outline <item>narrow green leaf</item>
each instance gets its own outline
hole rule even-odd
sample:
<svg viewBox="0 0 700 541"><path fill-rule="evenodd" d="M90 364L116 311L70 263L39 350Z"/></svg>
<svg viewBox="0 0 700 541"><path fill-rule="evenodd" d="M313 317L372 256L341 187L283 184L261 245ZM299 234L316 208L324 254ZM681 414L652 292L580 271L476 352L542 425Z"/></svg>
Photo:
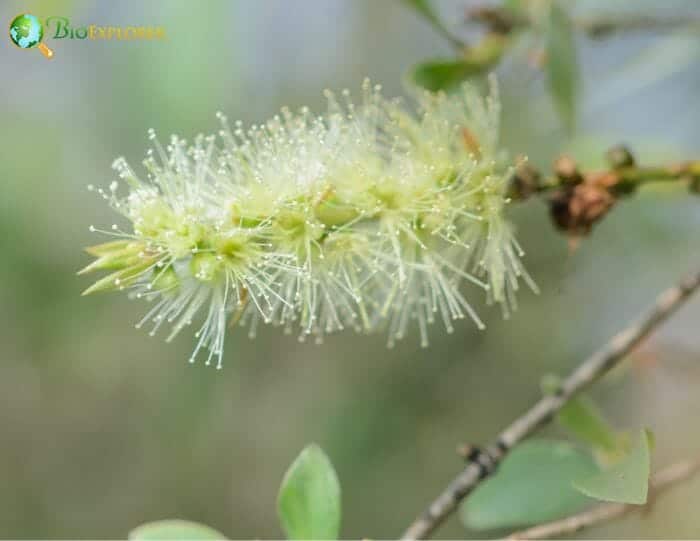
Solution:
<svg viewBox="0 0 700 541"><path fill-rule="evenodd" d="M403 0L405 4L413 9L432 24L441 24L436 14L432 8L428 0Z"/></svg>
<svg viewBox="0 0 700 541"><path fill-rule="evenodd" d="M584 478L574 482L573 486L582 493L596 499L606 501L633 504L643 504L647 502L648 487L650 472L650 449L652 438L649 432L641 431L637 440L628 455L621 461L605 471L588 478Z"/></svg>
<svg viewBox="0 0 700 541"><path fill-rule="evenodd" d="M461 44L442 23L428 0L402 0L405 4L414 10L428 22L429 22L438 33L455 45L461 45Z"/></svg>
<svg viewBox="0 0 700 541"><path fill-rule="evenodd" d="M144 524L131 531L128 536L128 540L141 541L198 540L222 540L226 538L223 534L205 525L188 521L176 519L162 520Z"/></svg>
<svg viewBox="0 0 700 541"><path fill-rule="evenodd" d="M314 443L304 449L285 474L278 496L278 512L283 528L290 540L338 539L341 517L340 486L336 473L329 459L322 449Z"/></svg>
<svg viewBox="0 0 700 541"><path fill-rule="evenodd" d="M518 446L507 456L494 476L483 483L464 502L460 510L460 518L466 527L473 530L483 530L531 525L557 519L580 510L591 501L571 487L572 480L592 475L599 471L592 457L566 442L541 439L526 441Z"/></svg>
<svg viewBox="0 0 700 541"><path fill-rule="evenodd" d="M558 414L557 419L561 425L583 441L607 453L614 453L618 447L619 440L614 430L590 399L584 396L571 398Z"/></svg>
<svg viewBox="0 0 700 541"><path fill-rule="evenodd" d="M546 65L546 74L550 92L556 108L567 130L573 131L575 125L577 105L577 96L580 83L580 78L574 32L574 27L568 15L558 2L553 1L550 8L546 45L547 60Z"/></svg>

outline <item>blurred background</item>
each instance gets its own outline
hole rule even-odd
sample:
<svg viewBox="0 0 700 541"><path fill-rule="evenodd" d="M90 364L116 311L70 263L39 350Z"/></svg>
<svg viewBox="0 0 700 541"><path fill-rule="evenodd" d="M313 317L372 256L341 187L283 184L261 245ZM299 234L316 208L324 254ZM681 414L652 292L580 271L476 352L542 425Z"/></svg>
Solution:
<svg viewBox="0 0 700 541"><path fill-rule="evenodd" d="M699 263L700 203L680 187L648 188L618 206L572 254L550 224L543 204L536 200L511 209L529 270L543 291L539 296L523 290L520 310L506 323L497 308L480 308L488 330L480 332L466 322L452 336L435 327L428 350L410 338L388 351L383 336L332 335L323 345L302 344L270 327L251 341L241 329L228 335L223 371L186 363L194 340L185 332L171 345L134 328L146 307L121 295L79 297L91 280L74 274L90 260L81 247L102 241L87 226L110 227L115 214L87 185L107 186L113 179L111 160L122 155L138 166L147 148L146 129L186 136L216 131L216 110L249 123L266 119L284 105L323 109L322 88L358 90L365 75L383 84L387 95L403 94L405 70L423 59L453 55L445 41L397 0L281 0L109 2L12 0L0 4L0 21L8 22L18 13L66 16L77 25L163 25L169 38L161 43L44 39L56 52L51 62L2 38L0 59L5 75L0 90L0 481L0 538L121 538L139 523L173 516L207 523L234 538L281 538L275 508L276 491L287 466L308 442L319 442L334 462L343 486L343 538L396 537L462 466L454 448L461 442L489 442L499 429L538 397L543 372L565 372L654 300L655 294ZM621 141L633 147L642 163L700 157L700 36L695 28L614 34L603 39L577 38L584 82L578 128L572 137L564 133L541 79L521 55L511 55L497 70L503 95L503 139L507 148L546 168L558 153L570 150L583 164L595 166L606 148ZM697 454L700 449L700 334L700 298L696 298L593 393L606 414L620 427L651 427L656 435L655 467ZM699 479L672 490L647 514L585 531L584 537L685 538L699 535ZM693 0L619 1L612 3L617 11L700 18L700 4ZM434 4L451 29L470 40L463 10L485 2L436 0ZM583 17L611 7L609 2L579 0L570 7ZM438 537L472 537L454 517L438 533Z"/></svg>

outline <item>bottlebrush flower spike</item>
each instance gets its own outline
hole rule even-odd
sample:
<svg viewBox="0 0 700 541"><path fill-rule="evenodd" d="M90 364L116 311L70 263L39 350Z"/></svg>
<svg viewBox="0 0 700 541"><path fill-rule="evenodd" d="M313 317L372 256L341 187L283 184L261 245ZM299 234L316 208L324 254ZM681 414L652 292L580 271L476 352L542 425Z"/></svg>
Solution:
<svg viewBox="0 0 700 541"><path fill-rule="evenodd" d="M415 324L422 345L428 345L428 326L438 319L450 333L455 320L470 317L480 329L484 326L467 299L464 284L484 290L489 301L502 304L506 316L514 305L520 277L537 289L520 262L522 253L503 214L510 171L497 147L499 106L494 83L490 97L483 99L467 84L457 96L420 94L417 114L410 113L400 100L387 100L366 80L361 104L350 103L346 90L340 99L327 91L328 112L316 117L303 107L297 114L286 109L266 123L244 130L239 122L231 128L222 114L219 138L198 136L191 145L174 136L164 149L151 131L153 147L144 162L147 178L138 178L122 157L113 163L120 179L99 193L131 224L131 233L114 226L106 233L119 239L86 249L96 260L80 272L107 270L111 273L84 291L125 290L153 305L137 327L150 324L153 335L165 322L172 327L168 340L199 318L193 362L202 348L209 351L205 363L221 367L225 331L229 323L247 324L253 337L260 321L298 330L301 340L311 335L319 342L325 334L349 327L362 332L388 328L390 346ZM123 196L118 193L121 183L129 188Z"/></svg>

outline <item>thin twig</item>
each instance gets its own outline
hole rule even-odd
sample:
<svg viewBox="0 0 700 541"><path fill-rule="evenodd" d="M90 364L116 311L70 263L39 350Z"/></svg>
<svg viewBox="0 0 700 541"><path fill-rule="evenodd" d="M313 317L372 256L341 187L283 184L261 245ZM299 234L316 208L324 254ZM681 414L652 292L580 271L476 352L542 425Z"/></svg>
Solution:
<svg viewBox="0 0 700 541"><path fill-rule="evenodd" d="M517 13L510 9L489 4L466 10L466 22L479 24L485 31L481 40L474 43L467 43L447 30L445 26L431 14L426 16L437 32L445 38L460 55L470 55L471 50L481 48L484 42L495 36L503 38L498 43L500 49L493 62L485 57L472 63L472 69L484 71L491 69L511 48L516 41L511 39L505 39L520 31L533 31L537 33L538 23L534 18L526 13ZM700 30L700 18L691 16L668 17L627 13L621 13L587 17L572 17L572 23L577 29L591 38L598 39L609 38L616 34L648 31L655 32L682 30L693 32Z"/></svg>
<svg viewBox="0 0 700 541"><path fill-rule="evenodd" d="M553 190L594 179L605 179L605 187L614 193L621 194L631 193L637 188L647 183L664 182L691 182L696 179L700 178L700 160L694 160L655 166L640 166L633 163L617 166L612 166L608 169L580 171L570 156L562 155L555 163L555 174L544 176L527 162L520 163L511 181L511 192L509 196L516 200L524 200L535 194L549 193ZM557 167L560 162L564 162L571 167L571 171L557 171ZM630 151L619 145L611 150L624 149L625 153ZM570 176L563 174L568 172Z"/></svg>
<svg viewBox="0 0 700 541"><path fill-rule="evenodd" d="M552 174L544 175L524 158L520 158L510 181L508 197L515 201L524 201L536 195L542 196L549 205L550 215L555 226L571 238L578 238L588 235L594 226L612 210L618 201L632 196L642 185L653 182L674 182L686 185L691 193L700 194L700 160L689 161L653 166L638 166L631 151L623 145L617 145L605 152L609 168L598 170L581 170L571 156L561 155L554 161Z"/></svg>
<svg viewBox="0 0 700 541"><path fill-rule="evenodd" d="M512 534L506 539L511 540L529 540L555 538L573 534L585 528L615 519L636 511L646 510L656 502L656 498L667 489L680 482L691 478L700 471L700 458L676 463L660 471L651 478L650 483L649 502L644 506L616 503L606 503L580 513L562 519L539 525Z"/></svg>
<svg viewBox="0 0 700 541"><path fill-rule="evenodd" d="M514 446L537 429L551 420L572 396L589 386L623 359L630 351L680 307L700 285L700 270L696 273L660 294L648 313L616 335L599 350L585 360L564 380L556 393L545 396L503 431L494 443L474 457L403 534L402 539L418 539L427 538L457 507L459 503L485 478L492 474L505 456Z"/></svg>
<svg viewBox="0 0 700 541"><path fill-rule="evenodd" d="M666 31L678 29L697 30L700 24L700 20L696 17L689 16L668 18L635 14L621 14L617 16L610 15L601 17L579 18L574 19L575 26L593 38L607 37L614 33L646 31Z"/></svg>

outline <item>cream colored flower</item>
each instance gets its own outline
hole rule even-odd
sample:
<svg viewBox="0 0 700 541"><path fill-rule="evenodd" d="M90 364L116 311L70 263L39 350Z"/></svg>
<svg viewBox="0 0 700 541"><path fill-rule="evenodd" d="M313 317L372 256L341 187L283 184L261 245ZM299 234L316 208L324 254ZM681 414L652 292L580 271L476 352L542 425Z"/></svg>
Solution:
<svg viewBox="0 0 700 541"><path fill-rule="evenodd" d="M329 109L324 115L314 116L305 107L295 114L285 109L267 123L244 130L239 122L231 128L222 114L219 138L198 136L192 145L174 136L165 149L151 133L154 146L145 161L146 179L139 178L121 158L114 165L128 193L119 195L119 182L100 192L132 225L132 231L103 231L119 239L87 250L98 259L81 271L112 270L85 292L121 289L152 302L152 308L138 325L151 325L154 333L163 323L172 326L170 338L197 320L197 344L191 360L203 349L210 350L205 361L221 367L225 331L230 321L248 325L252 336L260 321L298 330L301 340L309 335L320 341L325 334L348 327L363 332L388 327L390 345L416 325L422 346L428 344L428 328L437 318L451 333L454 320L470 317L480 329L484 326L467 299L470 289L484 289L489 300L513 308L520 277L536 289L520 262L521 251L503 214L509 170L497 148L499 108L495 89L485 101L468 85L456 96L420 94L417 114L409 112L401 101L382 98L379 88L364 82L362 103L354 106L344 94L340 101L328 91Z"/></svg>

